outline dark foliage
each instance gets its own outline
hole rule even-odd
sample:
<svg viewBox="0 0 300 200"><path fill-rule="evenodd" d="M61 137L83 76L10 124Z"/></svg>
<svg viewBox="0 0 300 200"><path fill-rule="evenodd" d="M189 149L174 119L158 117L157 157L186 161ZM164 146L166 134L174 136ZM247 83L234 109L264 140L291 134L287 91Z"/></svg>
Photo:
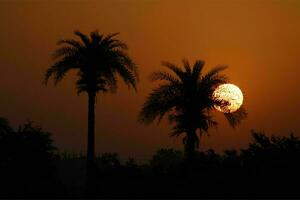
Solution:
<svg viewBox="0 0 300 200"><path fill-rule="evenodd" d="M136 88L137 74L137 67L126 52L128 48L126 44L120 40L116 39L117 33L105 35L95 31L91 32L88 36L78 31L74 31L74 33L80 40L70 39L64 39L57 42L58 48L53 54L54 64L45 72L45 83L47 83L50 77L53 77L55 85L62 80L67 73L72 70L76 70L78 78L76 85L78 93L84 92L91 93L115 91L117 86L117 74L129 86Z"/></svg>
<svg viewBox="0 0 300 200"><path fill-rule="evenodd" d="M95 175L93 197L102 198L143 198L147 197L154 198L229 198L243 198L247 197L260 198L273 197L280 198L300 197L300 193L297 182L300 178L299 170L300 166L300 139L292 134L288 136L267 136L261 132L252 131L252 141L248 147L239 151L233 150L226 150L222 155L210 150L196 153L195 160L191 166L184 157L181 151L170 149L159 149L148 163L139 164L132 158L122 163L116 153L105 153L96 158L97 169ZM79 155L62 153L58 154L52 143L49 133L43 131L40 127L34 126L32 122L27 122L16 130L12 129L7 120L1 118L0 153L0 191L1 197L82 197L86 197L83 189L84 185L84 175L76 181L82 182L81 186L72 187L73 182L65 181L79 173L83 173L84 169L77 166L83 164L85 157ZM60 160L60 171L57 164Z"/></svg>
<svg viewBox="0 0 300 200"><path fill-rule="evenodd" d="M124 164L116 160L117 156L105 156L109 161L103 166L99 168L98 185L96 196L101 197L136 197L140 198L144 197L193 198L205 198L210 197L218 198L231 197L238 198L253 197L257 198L274 197L300 197L300 192L297 187L297 182L300 177L299 171L300 163L300 139L292 135L285 137L267 137L265 134L253 131L252 135L253 141L250 143L248 148L238 151L234 150L227 150L222 154L218 154L212 150L197 153L196 159L193 165L187 164L180 151L169 149L161 149L154 155L148 164L138 165L131 161Z"/></svg>
<svg viewBox="0 0 300 200"><path fill-rule="evenodd" d="M43 131L40 127L34 126L32 122L28 122L18 128L18 130L13 130L6 119L1 119L1 123L0 128L1 132L0 139L0 184L1 197L10 196L17 197L46 195L51 196L57 194L63 194L63 187L55 177L55 169L52 162L54 158L54 154L55 148L52 143L52 140L49 133Z"/></svg>

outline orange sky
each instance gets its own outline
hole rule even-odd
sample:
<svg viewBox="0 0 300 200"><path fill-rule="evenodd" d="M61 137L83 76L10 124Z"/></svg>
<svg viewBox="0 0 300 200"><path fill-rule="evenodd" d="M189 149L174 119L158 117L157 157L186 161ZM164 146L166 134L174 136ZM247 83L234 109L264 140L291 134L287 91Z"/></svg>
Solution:
<svg viewBox="0 0 300 200"><path fill-rule="evenodd" d="M137 123L137 116L143 102L153 86L148 77L153 70L161 69L160 62L165 60L179 64L183 57L192 62L199 58L206 61L206 70L218 64L225 64L229 66L226 72L232 82L240 87L245 95L245 106L249 114L248 119L235 130L231 129L221 114L215 113L220 123L217 130L211 129L211 137L205 137L201 144L204 149L213 148L219 151L230 148L244 147L250 140L250 129L263 130L267 132L283 135L293 131L300 136L299 112L300 91L298 87L298 76L300 72L300 1L296 0L193 0L105 0L1 0L0 5L0 64L1 68L0 79L0 115L9 119L15 127L27 119L31 119L48 131L52 132L56 144L61 150L76 151L86 151L87 98L84 94L77 96L74 85L75 79L73 74L64 80L56 88L51 85L46 87L41 84L44 73L51 63L51 54L56 47L56 40L73 37L73 30L78 29L83 32L87 33L96 29L103 33L120 32L119 39L124 40L130 47L129 53L139 66L140 80L137 93L130 91L122 84L116 94L98 95L96 114L96 152L116 152L125 158L129 156L135 157L139 160L147 159L160 147L182 149L181 140L169 137L170 126L165 122L159 125L144 126Z"/></svg>

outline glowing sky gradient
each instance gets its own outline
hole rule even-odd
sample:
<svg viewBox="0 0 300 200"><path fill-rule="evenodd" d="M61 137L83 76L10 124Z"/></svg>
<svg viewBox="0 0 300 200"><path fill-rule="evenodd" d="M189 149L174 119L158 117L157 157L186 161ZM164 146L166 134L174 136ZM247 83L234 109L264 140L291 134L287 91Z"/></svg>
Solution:
<svg viewBox="0 0 300 200"><path fill-rule="evenodd" d="M248 120L234 130L229 127L221 113L215 112L220 122L218 129L211 130L211 137L205 137L201 144L204 149L213 148L219 151L230 148L239 148L245 146L250 140L250 129L264 130L269 133L288 134L291 130L300 136L299 112L300 93L299 86L300 62L300 1L296 0L186 0L109 0L105 1L67 0L1 0L0 5L0 64L1 68L0 79L0 115L9 119L15 126L30 118L52 133L56 144L61 150L76 151L85 151L86 143L87 99L85 95L76 96L74 75L69 76L56 87L42 85L42 76L51 63L51 54L56 47L56 40L73 37L73 30L78 29L86 33L96 29L104 33L120 32L119 38L125 41L130 49L129 53L140 67L140 82L137 93L130 91L122 84L116 94L98 95L96 110L96 152L117 152L123 157L133 156L139 159L146 159L160 147L182 149L181 139L170 139L169 134L170 126L165 122L158 126L154 124L149 126L140 125L137 121L138 112L146 96L154 85L147 79L150 73L161 68L160 62L164 60L179 64L182 58L186 58L192 63L198 58L206 61L206 71L218 64L225 64L229 66L226 72L232 83L239 86L245 95L244 105L249 114Z"/></svg>

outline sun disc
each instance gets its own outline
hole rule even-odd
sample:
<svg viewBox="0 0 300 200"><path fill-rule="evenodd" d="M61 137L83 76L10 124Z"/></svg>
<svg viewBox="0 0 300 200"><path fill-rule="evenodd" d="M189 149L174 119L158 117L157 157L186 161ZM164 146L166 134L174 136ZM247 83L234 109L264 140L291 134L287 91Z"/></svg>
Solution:
<svg viewBox="0 0 300 200"><path fill-rule="evenodd" d="M219 102L224 102L220 104L222 105L215 105L215 107L218 111L226 113L231 113L236 111L240 108L243 103L243 96L242 92L236 85L227 83L229 84L222 84L220 85L214 90L213 95L213 99Z"/></svg>

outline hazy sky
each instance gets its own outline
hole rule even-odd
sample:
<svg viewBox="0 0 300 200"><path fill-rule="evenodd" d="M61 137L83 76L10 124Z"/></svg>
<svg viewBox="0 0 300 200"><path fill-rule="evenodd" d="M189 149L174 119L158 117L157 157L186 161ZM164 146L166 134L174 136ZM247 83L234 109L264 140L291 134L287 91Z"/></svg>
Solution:
<svg viewBox="0 0 300 200"><path fill-rule="evenodd" d="M51 83L46 88L42 83L43 75L51 63L51 53L56 49L56 40L73 37L73 31L77 29L85 33L98 29L102 33L120 32L119 39L124 40L130 48L129 53L139 66L140 80L137 93L121 84L116 94L98 95L96 109L96 153L109 152L116 152L125 158L131 156L140 159L148 159L159 147L182 149L182 140L169 137L170 126L165 122L148 126L138 124L137 119L138 113L153 85L148 78L150 73L162 68L160 64L163 59L180 65L181 58L187 58L192 64L197 58L206 61L206 71L219 64L225 64L229 66L226 72L232 82L240 87L245 95L245 107L249 114L248 119L233 131L220 113L214 113L220 123L218 128L210 131L211 136L203 138L201 144L203 149L212 148L221 151L225 149L245 147L250 140L250 129L263 130L270 134L286 135L292 131L300 137L300 126L298 114L300 110L300 90L298 85L300 70L300 0L295 0L182 0L94 0L0 0L0 68L0 116L8 118L15 127L27 119L31 119L53 134L54 142L61 150L76 151L85 151L87 134L87 98L85 94L77 95L75 89L75 77L72 73L55 88Z"/></svg>

